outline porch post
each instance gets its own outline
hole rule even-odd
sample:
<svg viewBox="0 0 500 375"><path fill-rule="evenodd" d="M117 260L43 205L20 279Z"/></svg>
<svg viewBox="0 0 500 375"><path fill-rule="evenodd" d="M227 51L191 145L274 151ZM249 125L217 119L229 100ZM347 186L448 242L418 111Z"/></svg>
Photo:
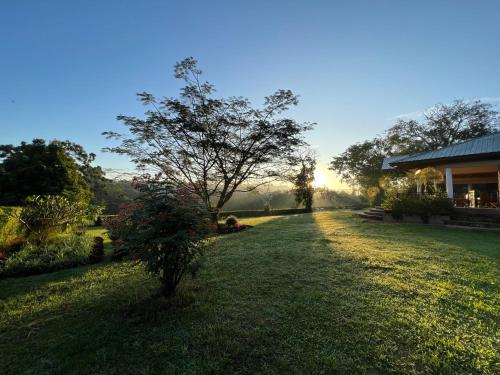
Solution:
<svg viewBox="0 0 500 375"><path fill-rule="evenodd" d="M445 169L446 187L447 195L449 199L453 199L454 195L453 190L453 182L452 169L448 167Z"/></svg>
<svg viewBox="0 0 500 375"><path fill-rule="evenodd" d="M498 165L497 168L497 177L498 181L497 196L497 204L499 204L500 206L500 165Z"/></svg>

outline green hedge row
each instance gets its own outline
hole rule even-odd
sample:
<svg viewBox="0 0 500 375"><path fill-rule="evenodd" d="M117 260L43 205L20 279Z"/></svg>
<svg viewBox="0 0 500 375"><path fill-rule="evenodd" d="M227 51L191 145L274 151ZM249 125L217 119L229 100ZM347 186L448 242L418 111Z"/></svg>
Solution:
<svg viewBox="0 0 500 375"><path fill-rule="evenodd" d="M264 210L250 210L228 211L224 211L220 212L219 217L223 219L230 215L233 215L239 218L259 217L266 216L271 216L290 215L306 213L307 211L302 208L298 209L282 209L266 211Z"/></svg>

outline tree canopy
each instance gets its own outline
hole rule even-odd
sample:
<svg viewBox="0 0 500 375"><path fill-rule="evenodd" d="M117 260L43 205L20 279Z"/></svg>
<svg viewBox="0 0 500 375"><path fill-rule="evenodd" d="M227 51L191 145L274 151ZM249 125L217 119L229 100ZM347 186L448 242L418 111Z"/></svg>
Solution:
<svg viewBox="0 0 500 375"><path fill-rule="evenodd" d="M377 186L379 180L382 175L382 163L385 156L388 152L387 144L384 139L377 138L366 141L349 146L342 154L334 157L330 164L330 169L339 174L342 180L352 185L356 185L362 187Z"/></svg>
<svg viewBox="0 0 500 375"><path fill-rule="evenodd" d="M242 97L214 98L214 88L210 83L201 81L201 71L192 57L175 64L175 77L184 81L186 85L181 91L178 98L157 98L146 91L137 95L148 109L144 118L121 115L117 117L128 127L130 135L122 135L115 132L105 132L105 136L121 141L119 146L106 149L116 153L129 155L139 168L145 171L153 170L160 173L166 181L188 190L201 198L209 210L217 211L238 191L250 191L283 173L288 167L298 148L306 144L302 134L312 126L307 123L299 123L292 119L280 117L283 112L298 104L298 97L289 90L279 90L265 98L263 108L254 108L248 100Z"/></svg>
<svg viewBox="0 0 500 375"><path fill-rule="evenodd" d="M491 104L478 101L468 102L461 100L457 100L450 104L438 104L427 111L423 113L424 121L399 119L386 133L386 140L393 154L408 154L437 149L478 137L490 134L500 129L500 117L498 112L494 110Z"/></svg>
<svg viewBox="0 0 500 375"><path fill-rule="evenodd" d="M35 139L30 143L22 142L19 146L7 145L0 145L0 204L5 205L21 205L29 195L61 195L73 201L88 202L92 196L89 185L90 179L89 174L84 171L94 171L90 165L90 161L93 160L92 156L86 154L80 146L67 141L52 141L48 143L40 139ZM70 147L77 149L81 157L86 159L79 165L71 155Z"/></svg>

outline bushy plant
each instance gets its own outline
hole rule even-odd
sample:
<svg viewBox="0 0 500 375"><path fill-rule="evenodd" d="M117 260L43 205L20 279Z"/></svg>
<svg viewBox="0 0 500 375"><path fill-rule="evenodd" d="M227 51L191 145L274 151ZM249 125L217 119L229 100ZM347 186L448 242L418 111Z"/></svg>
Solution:
<svg viewBox="0 0 500 375"><path fill-rule="evenodd" d="M19 218L26 228L29 240L32 242L39 244L47 242L52 237L70 228L78 229L81 233L87 216L87 205L81 202L73 202L62 196L47 195L45 196L31 196L27 198L26 203Z"/></svg>
<svg viewBox="0 0 500 375"><path fill-rule="evenodd" d="M89 256L89 259L90 263L97 263L101 261L103 259L104 255L104 240L102 237L98 236L94 237L94 241L91 252Z"/></svg>
<svg viewBox="0 0 500 375"><path fill-rule="evenodd" d="M453 203L445 194L440 193L433 195L426 195L418 196L410 194L391 195L386 201L384 206L392 211L393 217L401 217L404 215L416 215L421 216L425 223L428 221L429 216L436 215L450 215L453 210Z"/></svg>
<svg viewBox="0 0 500 375"><path fill-rule="evenodd" d="M92 250L93 241L92 237L77 235L67 235L58 237L47 243L42 244L28 243L17 252L8 258L0 266L0 276L10 276L35 274L47 272L87 263Z"/></svg>
<svg viewBox="0 0 500 375"><path fill-rule="evenodd" d="M22 209L21 207L0 207L0 250L5 247L10 247L9 243L15 242L18 238L22 238L24 235L24 229L18 217L20 216Z"/></svg>
<svg viewBox="0 0 500 375"><path fill-rule="evenodd" d="M160 184L155 181L148 181L139 186L143 194L136 199L135 205L119 215L110 226L110 231L114 244L130 251L133 257L144 262L148 271L158 276L162 284L161 293L165 296L171 296L185 273L196 269L196 263L204 248L204 240L211 231L209 214L199 200L185 190L180 190L173 187Z"/></svg>
<svg viewBox="0 0 500 375"><path fill-rule="evenodd" d="M238 219L237 217L233 215L229 215L225 220L225 224L230 227L233 227L238 225Z"/></svg>

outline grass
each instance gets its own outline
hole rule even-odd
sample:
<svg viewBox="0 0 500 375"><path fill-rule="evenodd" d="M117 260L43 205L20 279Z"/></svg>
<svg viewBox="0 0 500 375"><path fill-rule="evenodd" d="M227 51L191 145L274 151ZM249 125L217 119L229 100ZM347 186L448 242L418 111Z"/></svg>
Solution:
<svg viewBox="0 0 500 375"><path fill-rule="evenodd" d="M185 279L173 301L150 298L158 288L157 282L146 275L140 266L129 263L106 263L37 276L0 281L0 367L5 374L90 373L94 374L253 373L499 373L499 326L500 307L499 278L500 234L402 224L366 223L349 213L336 211L292 216L245 219L244 223L256 225L254 229L217 238L214 249L205 257L205 264L197 279Z"/></svg>

